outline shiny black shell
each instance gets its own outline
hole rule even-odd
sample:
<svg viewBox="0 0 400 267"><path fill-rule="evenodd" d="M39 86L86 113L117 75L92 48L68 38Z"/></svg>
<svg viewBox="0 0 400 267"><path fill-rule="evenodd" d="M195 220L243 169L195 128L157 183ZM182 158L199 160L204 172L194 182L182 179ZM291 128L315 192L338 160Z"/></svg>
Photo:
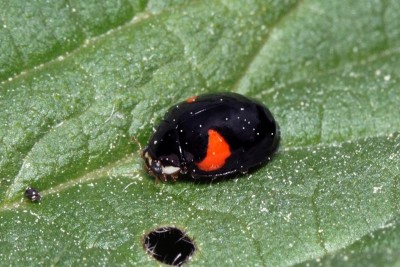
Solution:
<svg viewBox="0 0 400 267"><path fill-rule="evenodd" d="M216 93L201 95L178 104L170 108L154 133L144 151L148 153L152 159L158 160L165 164L180 167L180 173L187 174L194 178L215 177L238 173L243 173L266 162L277 149L279 143L280 135L278 126L270 111L262 104L235 93ZM210 129L217 131L225 140L230 149L230 155L221 167L215 170L200 170L197 164L206 157L208 144L208 134ZM146 163L148 168L151 174L151 166Z"/></svg>

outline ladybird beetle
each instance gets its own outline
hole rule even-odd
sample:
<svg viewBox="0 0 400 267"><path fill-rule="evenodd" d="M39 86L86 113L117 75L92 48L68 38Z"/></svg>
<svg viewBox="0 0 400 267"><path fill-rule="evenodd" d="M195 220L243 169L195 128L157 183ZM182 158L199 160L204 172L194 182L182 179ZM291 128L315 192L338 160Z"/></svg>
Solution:
<svg viewBox="0 0 400 267"><path fill-rule="evenodd" d="M215 93L192 97L170 108L151 138L147 146L143 149L142 154L146 165L147 171L158 179L166 180L171 179L176 180L180 174L190 175L193 179L202 178L211 178L240 173L247 173L249 169L256 167L268 161L278 146L280 137L279 128L270 111L262 104L235 93Z"/></svg>
<svg viewBox="0 0 400 267"><path fill-rule="evenodd" d="M39 202L41 200L41 196L39 192L35 189L31 187L28 187L25 192L25 196L30 200L33 202Z"/></svg>

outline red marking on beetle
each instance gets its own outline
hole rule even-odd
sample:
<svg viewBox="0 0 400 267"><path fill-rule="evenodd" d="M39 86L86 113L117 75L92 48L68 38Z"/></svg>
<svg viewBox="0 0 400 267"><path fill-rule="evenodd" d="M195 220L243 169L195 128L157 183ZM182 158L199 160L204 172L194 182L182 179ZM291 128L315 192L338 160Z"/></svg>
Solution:
<svg viewBox="0 0 400 267"><path fill-rule="evenodd" d="M208 142L206 155L204 159L200 162L196 164L200 170L205 171L212 171L217 170L222 167L225 163L226 159L231 155L230 147L226 140L216 131L211 128L208 132Z"/></svg>
<svg viewBox="0 0 400 267"><path fill-rule="evenodd" d="M192 103L196 101L197 97L198 96L191 96L193 97L189 97L186 101L188 103Z"/></svg>

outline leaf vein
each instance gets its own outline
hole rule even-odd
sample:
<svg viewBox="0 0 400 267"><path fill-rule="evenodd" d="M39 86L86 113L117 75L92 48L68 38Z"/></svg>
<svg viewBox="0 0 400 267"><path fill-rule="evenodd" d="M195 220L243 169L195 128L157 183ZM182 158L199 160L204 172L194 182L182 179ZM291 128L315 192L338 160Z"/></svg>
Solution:
<svg viewBox="0 0 400 267"><path fill-rule="evenodd" d="M254 51L252 55L247 58L249 58L246 63L245 66L246 66L243 70L241 74L238 74L238 78L232 88L233 91L237 91L238 88L242 80L248 73L252 65L260 54L263 48L268 42L272 34L273 30L286 20L289 17L296 12L304 1L305 0L299 0L295 5L284 14L272 25L271 26L271 30L267 33L265 35L262 39L258 46Z"/></svg>

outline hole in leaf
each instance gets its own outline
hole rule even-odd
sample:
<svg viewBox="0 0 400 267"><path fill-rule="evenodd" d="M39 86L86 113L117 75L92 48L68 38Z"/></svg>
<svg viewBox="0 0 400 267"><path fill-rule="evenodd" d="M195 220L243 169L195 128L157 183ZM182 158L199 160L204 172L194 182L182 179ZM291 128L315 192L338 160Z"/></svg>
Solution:
<svg viewBox="0 0 400 267"><path fill-rule="evenodd" d="M146 251L156 259L162 263L174 266L180 266L187 261L188 261L196 249L193 240L187 236L184 232L177 228L173 227L163 227L154 230L149 233L144 237L143 244Z"/></svg>

